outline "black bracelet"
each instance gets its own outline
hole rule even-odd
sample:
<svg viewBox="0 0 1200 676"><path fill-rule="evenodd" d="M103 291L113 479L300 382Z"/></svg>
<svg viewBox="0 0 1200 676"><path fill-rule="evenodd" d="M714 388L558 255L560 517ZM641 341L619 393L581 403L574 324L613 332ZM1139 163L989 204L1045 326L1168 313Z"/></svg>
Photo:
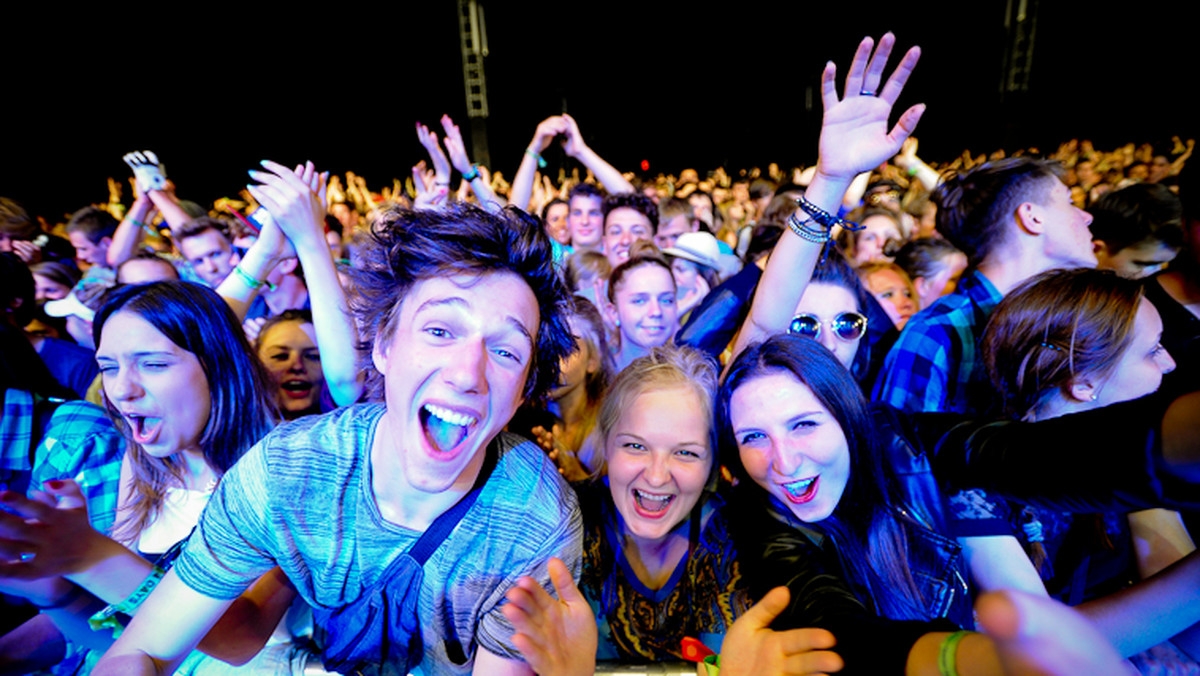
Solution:
<svg viewBox="0 0 1200 676"><path fill-rule="evenodd" d="M796 199L797 206L803 211L810 216L812 221L831 230L834 226L839 226L847 230L861 230L862 226L852 222L845 220L827 212L811 202L802 195Z"/></svg>
<svg viewBox="0 0 1200 676"><path fill-rule="evenodd" d="M31 601L28 602L40 611L59 609L69 606L87 593L80 587L72 583L71 585L72 589L67 593L58 599L47 605L40 605Z"/></svg>

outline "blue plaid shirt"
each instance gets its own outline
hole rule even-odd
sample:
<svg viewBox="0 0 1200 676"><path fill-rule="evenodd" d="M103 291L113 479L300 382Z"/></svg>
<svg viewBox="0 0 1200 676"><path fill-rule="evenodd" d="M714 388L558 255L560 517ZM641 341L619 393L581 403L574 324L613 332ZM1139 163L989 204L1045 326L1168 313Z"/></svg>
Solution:
<svg viewBox="0 0 1200 676"><path fill-rule="evenodd" d="M911 318L885 359L882 373L873 393L873 399L907 412L936 412L983 413L990 408L991 392L986 380L979 354L978 343L988 318L1003 297L988 279L975 269L963 276L955 293L943 297Z"/></svg>
<svg viewBox="0 0 1200 676"><path fill-rule="evenodd" d="M82 401L59 402L42 429L36 429L35 400L32 394L23 390L9 389L4 392L3 415L0 419L0 488L24 491L28 488L40 488L45 480L74 479L79 485L87 503L90 521L98 531L107 533L114 522L120 477L120 467L126 444L101 408Z"/></svg>

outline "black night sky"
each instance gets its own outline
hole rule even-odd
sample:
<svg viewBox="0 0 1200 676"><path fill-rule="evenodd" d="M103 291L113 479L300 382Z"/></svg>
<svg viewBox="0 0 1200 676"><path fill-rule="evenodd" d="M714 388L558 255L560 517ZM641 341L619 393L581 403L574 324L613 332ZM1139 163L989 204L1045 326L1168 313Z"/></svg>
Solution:
<svg viewBox="0 0 1200 676"><path fill-rule="evenodd" d="M618 0L585 4L483 0L490 53L485 65L491 114L487 124L492 167L511 177L538 120L565 111L575 116L594 150L625 171L648 159L652 172L814 161L820 108L816 92L820 70L828 58L844 66L861 36L894 30L902 48L920 43L925 55L900 104L928 103L918 134L924 158L945 159L969 148L976 152L1036 144L1048 151L1068 137L1087 137L1103 150L1127 141L1165 142L1174 134L1197 136L1197 120L1188 103L1198 60L1183 3L1139 3L1111 13L1079 0L1040 2L1030 91L1000 98L1007 3L1003 0L971 2L831 2L816 10L814 2L705 4ZM289 163L312 159L323 169L363 173L374 190L405 174L421 153L411 126L417 119L432 125L444 111L466 123L455 1L425 3L328 3L315 15L295 3L277 9L156 7L153 14L105 8L65 17L63 8L25 9L41 16L9 17L5 41L4 153L0 165L0 192L53 221L68 211L106 199L105 176L126 178L121 154L145 147L159 152L182 197L203 203L235 193L257 161L267 157Z"/></svg>

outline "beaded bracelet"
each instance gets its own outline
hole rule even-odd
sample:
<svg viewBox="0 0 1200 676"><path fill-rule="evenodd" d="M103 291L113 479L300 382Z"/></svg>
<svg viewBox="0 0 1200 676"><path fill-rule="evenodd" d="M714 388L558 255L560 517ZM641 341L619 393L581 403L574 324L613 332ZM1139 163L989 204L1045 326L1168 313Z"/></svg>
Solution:
<svg viewBox="0 0 1200 676"><path fill-rule="evenodd" d="M796 199L796 203L799 208L810 216L813 221L822 226L828 229L838 226L848 230L861 230L862 226L831 214L808 200L802 195Z"/></svg>
<svg viewBox="0 0 1200 676"><path fill-rule="evenodd" d="M526 154L536 159L539 168L546 168L547 164L546 160L537 152L531 148L527 148L525 151Z"/></svg>
<svg viewBox="0 0 1200 676"><path fill-rule="evenodd" d="M162 568L155 566L151 573L131 595L119 603L110 605L91 616L88 620L89 626L95 631L99 631L105 628L112 628L113 638L118 638L124 626L115 616L119 613L130 617L135 613L142 603L156 587L166 573Z"/></svg>
<svg viewBox="0 0 1200 676"><path fill-rule="evenodd" d="M960 630L951 634L943 640L939 648L938 667L941 676L958 676L956 659L958 643L970 632L964 630Z"/></svg>
<svg viewBox="0 0 1200 676"><path fill-rule="evenodd" d="M815 220L811 218L801 221L797 217L794 212L786 221L790 230L803 240L819 244L823 244L829 241L831 237L829 230L821 227L808 227L812 224L816 224Z"/></svg>
<svg viewBox="0 0 1200 676"><path fill-rule="evenodd" d="M464 181L471 182L480 177L480 173L477 164L471 164L471 174L463 173L462 177Z"/></svg>

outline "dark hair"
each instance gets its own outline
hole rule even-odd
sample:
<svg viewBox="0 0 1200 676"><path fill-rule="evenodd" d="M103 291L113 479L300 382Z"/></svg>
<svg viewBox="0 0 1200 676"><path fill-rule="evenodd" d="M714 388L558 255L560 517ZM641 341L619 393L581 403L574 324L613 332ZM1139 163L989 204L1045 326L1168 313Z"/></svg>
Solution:
<svg viewBox="0 0 1200 676"><path fill-rule="evenodd" d="M28 266L32 274L46 278L58 284L68 287L74 287L78 282L81 276L78 270L64 263L56 261L45 261Z"/></svg>
<svg viewBox="0 0 1200 676"><path fill-rule="evenodd" d="M730 367L718 395L717 418L723 463L732 470L742 485L753 485L740 459L730 414L730 401L737 388L758 377L778 373L790 374L807 387L836 421L846 439L850 457L850 474L844 492L829 518L809 526L831 537L852 587L870 596L862 602L890 619L930 619L908 564L908 530L927 529L907 515L897 477L884 458L867 402L854 380L833 354L816 341L782 333L744 350Z"/></svg>
<svg viewBox="0 0 1200 676"><path fill-rule="evenodd" d="M572 187L568 194L568 204L577 197L594 198L603 201L604 197L604 193L594 185L589 183L579 183Z"/></svg>
<svg viewBox="0 0 1200 676"><path fill-rule="evenodd" d="M9 252L0 252L0 311L11 315L14 324L19 327L23 327L33 319L36 288L32 273L22 260L16 254Z"/></svg>
<svg viewBox="0 0 1200 676"><path fill-rule="evenodd" d="M623 208L633 209L644 216L650 221L652 233L657 232L659 220L657 207L651 199L640 193L619 193L610 195L604 199L602 210L606 222L609 214L616 209Z"/></svg>
<svg viewBox="0 0 1200 676"><path fill-rule="evenodd" d="M944 239L933 237L913 239L905 244L896 254L894 262L906 271L910 278L914 280L919 277L927 278L936 274L943 266L942 261L960 251Z"/></svg>
<svg viewBox="0 0 1200 676"><path fill-rule="evenodd" d="M33 240L43 233L38 224L30 217L25 209L18 203L8 198L0 197L0 234L6 235L19 240Z"/></svg>
<svg viewBox="0 0 1200 676"><path fill-rule="evenodd" d="M1002 398L1006 413L1020 417L1035 411L1055 391L1068 392L1076 375L1092 374L1102 376L1109 374L1132 340L1137 311L1142 297L1142 285L1108 270L1081 268L1045 272L1028 280L1006 295L991 316L982 339L982 358L993 386Z"/></svg>
<svg viewBox="0 0 1200 676"><path fill-rule="evenodd" d="M104 237L112 237L120 223L111 214L94 206L89 206L75 212L72 216L65 229L67 233L81 232L94 244L98 244Z"/></svg>
<svg viewBox="0 0 1200 676"><path fill-rule="evenodd" d="M175 236L176 242L180 242L185 239L200 235L209 230L216 231L231 242L233 240L231 224L222 219L214 218L206 216L201 216L188 221L179 231Z"/></svg>
<svg viewBox="0 0 1200 676"><path fill-rule="evenodd" d="M256 352L262 348L264 339L271 329L280 324L291 321L295 321L304 324L313 324L312 314L310 310L302 309L290 309L278 314L272 316L265 321L259 331L253 347Z"/></svg>
<svg viewBox="0 0 1200 676"><path fill-rule="evenodd" d="M569 207L569 203L565 200L556 197L552 199L544 205L541 211L541 217L544 222L548 220L549 210L554 206L560 204Z"/></svg>
<svg viewBox="0 0 1200 676"><path fill-rule="evenodd" d="M352 300L365 339L361 349L370 356L374 341L391 339L403 300L416 283L435 277L506 272L515 274L528 284L538 303L540 322L523 395L527 400L538 401L558 382L561 359L575 348L566 320L567 291L553 263L550 240L539 219L512 207L494 213L466 204L456 204L439 211L390 208L379 213L363 251L361 267L351 273L358 292ZM368 359L369 386L374 397L382 391L382 381Z"/></svg>
<svg viewBox="0 0 1200 676"><path fill-rule="evenodd" d="M1169 248L1179 249L1183 242L1182 217L1182 205L1179 198L1168 188L1162 184L1138 183L1119 190L1106 192L1088 210L1094 216L1090 228L1093 239L1104 241L1110 255L1147 240L1157 240Z"/></svg>
<svg viewBox="0 0 1200 676"><path fill-rule="evenodd" d="M875 301L854 269L840 252L832 250L815 266L810 284L818 283L841 287L849 292L855 300L858 312L869 315L870 303ZM849 371L857 379L863 379L867 377L870 370L872 351L870 324L860 343Z"/></svg>
<svg viewBox="0 0 1200 676"><path fill-rule="evenodd" d="M147 322L178 346L196 356L206 376L211 399L210 416L199 441L207 463L219 474L226 472L246 451L273 427L276 409L264 370L248 343L239 323L223 299L209 288L189 282L156 282L151 284L116 287L108 293L93 322L94 340L99 346L106 322L117 312L132 312ZM172 480L181 481L185 461L179 457L156 458L145 453L134 440L127 422L106 396L105 404L114 425L125 436L134 469L135 488L129 510L115 530L120 532L122 541L131 541L151 521L161 505L165 489Z"/></svg>
<svg viewBox="0 0 1200 676"><path fill-rule="evenodd" d="M1054 161L1020 157L987 162L963 174L952 173L945 176L933 195L937 206L937 230L966 255L972 265L976 265L985 258L1006 239L1008 226L1021 202L1047 200L1049 191L1053 186L1051 179L1057 179L1062 167Z"/></svg>

